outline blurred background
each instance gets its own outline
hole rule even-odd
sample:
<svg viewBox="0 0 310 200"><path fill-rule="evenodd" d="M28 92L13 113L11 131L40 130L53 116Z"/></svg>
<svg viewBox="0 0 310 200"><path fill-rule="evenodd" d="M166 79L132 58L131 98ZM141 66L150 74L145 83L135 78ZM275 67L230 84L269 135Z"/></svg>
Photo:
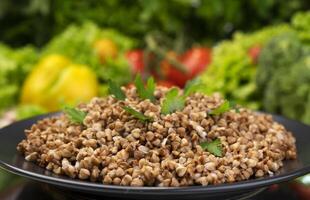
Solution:
<svg viewBox="0 0 310 200"><path fill-rule="evenodd" d="M136 73L140 73L143 77L154 76L158 85L183 87L186 81L197 77L206 83L208 93L219 92L226 98L249 108L282 115L310 125L310 2L306 0L237 0L233 1L221 0L159 0L155 1L131 0L124 1L118 0L100 1L96 0L80 1L46 0L0 0L0 127L21 119L48 112L60 110L64 105L72 105L87 101L94 96L107 96L107 80L112 79L121 85L130 85ZM6 180L20 180L1 171L0 178L0 191L9 185ZM309 184L309 177L298 181L304 185Z"/></svg>

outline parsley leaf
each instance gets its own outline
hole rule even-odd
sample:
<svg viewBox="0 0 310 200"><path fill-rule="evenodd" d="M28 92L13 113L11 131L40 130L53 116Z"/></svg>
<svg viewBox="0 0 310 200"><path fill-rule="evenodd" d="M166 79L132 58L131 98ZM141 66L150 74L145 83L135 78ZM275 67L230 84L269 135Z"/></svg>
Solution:
<svg viewBox="0 0 310 200"><path fill-rule="evenodd" d="M115 98L119 100L125 100L126 96L125 94L117 84L110 80L108 80L109 88L109 90L110 94L114 95Z"/></svg>
<svg viewBox="0 0 310 200"><path fill-rule="evenodd" d="M234 101L229 101L230 105L231 108L235 110L236 113L240 113L240 108L236 102Z"/></svg>
<svg viewBox="0 0 310 200"><path fill-rule="evenodd" d="M210 142L206 141L207 142L203 142L199 145L201 146L203 150L206 150L212 154L218 157L222 157L223 155L223 151L221 142L219 138L216 139Z"/></svg>
<svg viewBox="0 0 310 200"><path fill-rule="evenodd" d="M161 112L161 113L165 114L169 114L175 112L176 110L180 110L184 108L185 104L185 99L183 96L179 96L179 90L176 88L174 88L170 90L166 93L166 95L162 105Z"/></svg>
<svg viewBox="0 0 310 200"><path fill-rule="evenodd" d="M206 87L205 86L201 81L200 79L193 79L195 80L188 81L185 86L184 90L183 95L179 96L179 92L178 89L174 88L167 92L166 95L165 99L163 102L161 112L164 114L169 114L176 111L176 110L180 110L184 108L185 106L185 100L187 96L198 91L204 91L202 90Z"/></svg>
<svg viewBox="0 0 310 200"><path fill-rule="evenodd" d="M190 81L187 81L187 82L184 88L184 96L186 97L192 94L193 93L200 91L204 91L202 90L206 87L205 86L200 79L194 79Z"/></svg>
<svg viewBox="0 0 310 200"><path fill-rule="evenodd" d="M84 112L80 110L74 108L66 107L65 106L64 111L67 115L69 118L71 122L79 124L83 124L83 121L87 114L87 113Z"/></svg>
<svg viewBox="0 0 310 200"><path fill-rule="evenodd" d="M223 101L225 102L221 104L221 105L214 109L208 112L208 114L213 115L219 115L230 110L231 108L229 101Z"/></svg>
<svg viewBox="0 0 310 200"><path fill-rule="evenodd" d="M123 109L127 112L132 115L136 118L143 122L146 122L153 121L153 118L146 116L140 112L139 112L132 108L128 106L124 106Z"/></svg>
<svg viewBox="0 0 310 200"><path fill-rule="evenodd" d="M153 77L150 77L147 81L147 83L145 87L144 84L140 75L138 74L135 79L135 85L137 89L137 92L140 98L145 99L150 99L153 103L155 100L154 93L156 85L154 80Z"/></svg>

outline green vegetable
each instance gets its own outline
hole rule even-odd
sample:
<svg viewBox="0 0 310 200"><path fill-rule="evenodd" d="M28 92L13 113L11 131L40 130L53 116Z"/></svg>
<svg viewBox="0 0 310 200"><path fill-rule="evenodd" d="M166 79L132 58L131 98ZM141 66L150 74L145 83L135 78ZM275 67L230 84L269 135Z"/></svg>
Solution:
<svg viewBox="0 0 310 200"><path fill-rule="evenodd" d="M127 112L132 115L136 118L143 122L148 122L153 121L153 118L146 116L140 112L139 112L132 108L128 106L124 106L123 109Z"/></svg>
<svg viewBox="0 0 310 200"><path fill-rule="evenodd" d="M249 50L253 47L260 48L274 36L278 35L284 32L292 32L293 30L287 25L276 25L278 26L268 27L250 34L238 33L234 34L233 39L220 42L217 46L214 47L212 53L213 53L212 60L206 71L201 77L201 79L206 86L205 91L207 94L211 94L215 92L220 92L224 98L232 100L241 105L249 107L253 109L257 109L260 107L260 103L257 92L255 76L256 76L256 68L257 64L252 60L249 54Z"/></svg>
<svg viewBox="0 0 310 200"><path fill-rule="evenodd" d="M213 115L219 115L224 113L232 109L231 108L229 101L224 101L224 103L223 103L218 107L214 109L209 112L208 113L208 114Z"/></svg>
<svg viewBox="0 0 310 200"><path fill-rule="evenodd" d="M115 83L113 81L109 80L108 82L109 86L109 90L110 94L114 95L115 98L119 100L125 100L126 96L124 92L121 90L120 86L119 86Z"/></svg>
<svg viewBox="0 0 310 200"><path fill-rule="evenodd" d="M309 35L310 29L310 13L309 11L307 12L299 12L294 15L291 21L292 25L297 32L298 36L302 42L309 45L310 43L310 33Z"/></svg>
<svg viewBox="0 0 310 200"><path fill-rule="evenodd" d="M286 33L273 38L263 49L259 58L259 64L257 74L257 84L259 91L263 98L263 108L269 112L278 113L290 118L301 120L306 123L310 124L310 65L310 45L303 42L303 38L300 38L298 33Z"/></svg>
<svg viewBox="0 0 310 200"><path fill-rule="evenodd" d="M203 142L199 145L201 146L203 150L206 150L212 154L218 157L222 157L223 155L223 151L221 142L219 138L216 139L210 142L206 141L207 142Z"/></svg>
<svg viewBox="0 0 310 200"><path fill-rule="evenodd" d="M72 123L83 124L84 119L87 115L88 114L84 112L75 108L66 107L65 106L64 111L67 115Z"/></svg>
<svg viewBox="0 0 310 200"><path fill-rule="evenodd" d="M13 84L12 85L8 84L9 85L2 86L2 88L0 88L0 115L1 115L3 111L16 103L17 103L17 96L19 89L19 87L17 85Z"/></svg>
<svg viewBox="0 0 310 200"><path fill-rule="evenodd" d="M309 187L310 185L310 174L307 174L307 175L300 177L294 180L296 181L300 184L301 184L306 187Z"/></svg>
<svg viewBox="0 0 310 200"><path fill-rule="evenodd" d="M140 98L145 99L150 99L153 103L155 100L155 98L154 93L156 85L154 81L153 77L151 77L147 80L147 84L145 87L140 75L138 74L135 79L135 85L137 89L137 92Z"/></svg>
<svg viewBox="0 0 310 200"><path fill-rule="evenodd" d="M274 38L262 49L259 59L259 66L256 78L259 89L266 87L266 86L272 78L271 75L276 74L276 71L281 68L286 69L286 66L290 66L294 64L298 60L302 57L302 49L301 44L296 34L292 33L284 33Z"/></svg>
<svg viewBox="0 0 310 200"><path fill-rule="evenodd" d="M7 189L12 188L12 186L17 186L15 185L21 184L22 181L26 181L24 179L19 176L16 175L8 172L2 169L0 169L0 191L5 191Z"/></svg>
<svg viewBox="0 0 310 200"><path fill-rule="evenodd" d="M207 40L218 40L228 36L234 30L256 30L267 24L274 24L289 19L292 14L300 10L309 10L309 4L307 0L292 0L288 1L272 0L260 0L234 1L220 0L216 1L210 0L178 0L168 1L164 0L148 1L141 1L127 0L124 4L123 0L100 1L96 0L80 1L48 0L28 0L24 3L16 6L16 1L8 0L1 0L0 9L1 16L0 23L1 30L6 30L0 32L0 38L15 45L19 45L31 42L41 46L55 34L60 32L70 24L81 24L87 19L95 22L101 27L112 27L118 30L122 30L126 34L142 38L145 33L158 30L173 36L184 33L189 33L196 41ZM191 29L190 33L187 30Z"/></svg>
<svg viewBox="0 0 310 200"><path fill-rule="evenodd" d="M94 72L95 71L100 82L100 83L105 84L109 79L113 80L116 84L121 85L125 85L129 83L132 80L130 74L130 67L128 66L128 62L125 57L123 53L119 53L121 54L116 58L115 59L111 58L106 60L104 64L100 65L92 65L95 66Z"/></svg>
<svg viewBox="0 0 310 200"><path fill-rule="evenodd" d="M46 113L47 111L43 108L37 105L21 105L17 107L17 119L20 120L28 118Z"/></svg>
<svg viewBox="0 0 310 200"><path fill-rule="evenodd" d="M173 88L167 92L164 100L161 107L161 113L167 115L165 114L170 114L178 110L182 110L184 108L185 104L185 99L183 96L179 96L179 91L177 88Z"/></svg>
<svg viewBox="0 0 310 200"><path fill-rule="evenodd" d="M37 60L37 55L36 51L33 47L29 46L24 47L19 49L12 49L5 45L0 43L0 103L0 113L9 107L14 105L18 102L19 94L22 84L27 75L31 70L34 64Z"/></svg>

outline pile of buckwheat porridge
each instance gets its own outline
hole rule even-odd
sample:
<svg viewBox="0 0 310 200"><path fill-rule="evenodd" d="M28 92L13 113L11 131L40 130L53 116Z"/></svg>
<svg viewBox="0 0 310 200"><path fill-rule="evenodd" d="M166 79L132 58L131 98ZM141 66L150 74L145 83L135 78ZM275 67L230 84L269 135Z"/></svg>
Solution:
<svg viewBox="0 0 310 200"><path fill-rule="evenodd" d="M26 160L35 162L40 166L52 171L57 174L90 181L123 186L169 186L173 187L195 185L219 184L240 181L273 174L283 166L283 160L296 158L295 138L282 125L274 121L270 115L255 112L241 107L216 115L210 115L210 111L220 106L225 100L216 94L209 96L196 92L186 97L184 108L165 115L161 113L161 106L168 89L163 87L156 87L153 101L139 98L136 87L126 88L122 87L123 92L127 97L123 100L118 100L111 95L104 98L94 98L87 104L80 104L76 109L87 114L81 123L75 123L64 113L41 120L25 131L27 137L19 143L17 149L24 155ZM151 120L142 121L125 110L123 106L129 106ZM201 144L207 142L211 145L208 152ZM212 149L217 148L218 153L212 153ZM211 141L219 142L212 146Z"/></svg>

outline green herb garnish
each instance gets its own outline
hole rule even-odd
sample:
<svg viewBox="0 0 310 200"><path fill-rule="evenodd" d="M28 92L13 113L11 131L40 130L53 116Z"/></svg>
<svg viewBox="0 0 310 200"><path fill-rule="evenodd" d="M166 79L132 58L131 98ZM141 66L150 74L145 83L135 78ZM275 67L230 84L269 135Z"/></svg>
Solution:
<svg viewBox="0 0 310 200"><path fill-rule="evenodd" d="M137 89L137 92L140 98L145 99L150 99L153 103L155 100L155 98L154 93L156 85L154 81L153 77L150 77L147 81L147 83L145 87L144 84L140 75L138 74L135 79L135 85Z"/></svg>
<svg viewBox="0 0 310 200"><path fill-rule="evenodd" d="M125 100L126 96L124 92L122 91L120 86L117 85L117 84L110 80L108 80L109 88L109 93L113 95L114 95L115 98L119 100Z"/></svg>
<svg viewBox="0 0 310 200"><path fill-rule="evenodd" d="M240 108L239 108L237 103L234 101L229 101L231 109L234 109L236 113L240 113Z"/></svg>
<svg viewBox="0 0 310 200"><path fill-rule="evenodd" d="M221 157L223 156L223 151L221 142L219 138L216 139L210 142L206 141L207 142L203 142L199 145L201 146L203 150L206 150L212 154L216 156Z"/></svg>
<svg viewBox="0 0 310 200"><path fill-rule="evenodd" d="M128 106L124 106L123 109L127 112L132 115L136 118L143 122L146 122L153 121L153 118L146 116L142 113L137 111L134 109Z"/></svg>
<svg viewBox="0 0 310 200"><path fill-rule="evenodd" d="M71 122L79 124L83 124L83 121L87 114L87 113L82 111L75 108L66 107L65 106L64 111L67 115L69 118Z"/></svg>
<svg viewBox="0 0 310 200"><path fill-rule="evenodd" d="M194 79L192 80L187 82L184 88L184 96L186 97L194 93L200 91L204 91L202 90L206 87L205 86L200 79Z"/></svg>
<svg viewBox="0 0 310 200"><path fill-rule="evenodd" d="M176 110L180 110L184 108L185 106L185 99L183 96L179 96L179 90L176 88L174 88L170 90L166 93L166 95L162 105L161 112L161 113L165 114L169 114L175 112Z"/></svg>
<svg viewBox="0 0 310 200"><path fill-rule="evenodd" d="M174 88L167 92L166 95L165 99L163 102L161 112L164 114L169 114L174 112L177 110L182 110L185 106L185 98L192 94L199 91L203 91L205 89L205 85L203 84L202 83L200 79L193 79L195 80L188 81L185 86L184 90L183 95L179 96L179 94L178 89Z"/></svg>
<svg viewBox="0 0 310 200"><path fill-rule="evenodd" d="M225 102L221 104L221 105L214 109L208 112L208 114L213 115L219 115L226 112L230 110L231 108L229 101L223 101Z"/></svg>

